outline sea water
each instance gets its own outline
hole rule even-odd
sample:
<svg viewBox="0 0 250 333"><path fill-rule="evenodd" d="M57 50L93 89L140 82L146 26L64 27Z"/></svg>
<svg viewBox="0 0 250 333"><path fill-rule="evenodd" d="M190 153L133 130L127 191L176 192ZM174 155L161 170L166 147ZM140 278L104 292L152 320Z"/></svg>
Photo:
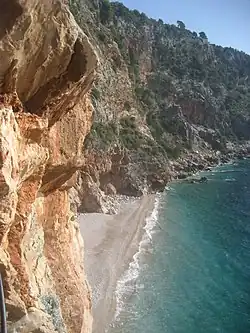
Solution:
<svg viewBox="0 0 250 333"><path fill-rule="evenodd" d="M117 309L113 323L108 332L113 333L210 333L218 332L225 333L250 333L250 161L246 160L230 165L221 166L208 173L202 173L209 179L208 183L197 184L181 183L172 183L161 197L157 197L154 211L148 218L146 222L145 233L138 251L128 269L118 282L116 294L117 298Z"/></svg>

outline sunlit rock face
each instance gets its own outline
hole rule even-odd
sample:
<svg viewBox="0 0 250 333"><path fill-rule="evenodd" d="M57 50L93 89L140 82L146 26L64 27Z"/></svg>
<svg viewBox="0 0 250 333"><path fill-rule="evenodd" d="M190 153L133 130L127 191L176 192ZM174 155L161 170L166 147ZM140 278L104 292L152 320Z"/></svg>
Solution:
<svg viewBox="0 0 250 333"><path fill-rule="evenodd" d="M85 276L83 264L83 244L75 217L70 209L69 190L75 183L75 173L82 165L82 145L91 125L92 107L87 94L93 82L97 63L97 58L92 46L87 37L80 29L65 4L59 1L45 0L2 0L0 4L0 235L1 242L0 253L0 269L3 279L8 317L9 332L91 332L92 323L90 290Z"/></svg>

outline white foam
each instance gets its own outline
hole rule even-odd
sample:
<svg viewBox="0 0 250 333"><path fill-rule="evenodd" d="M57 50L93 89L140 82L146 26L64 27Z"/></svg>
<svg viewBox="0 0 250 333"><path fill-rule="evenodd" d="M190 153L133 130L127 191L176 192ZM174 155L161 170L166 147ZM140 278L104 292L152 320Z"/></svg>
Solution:
<svg viewBox="0 0 250 333"><path fill-rule="evenodd" d="M237 180L234 178L226 178L225 181L228 182L235 182Z"/></svg>
<svg viewBox="0 0 250 333"><path fill-rule="evenodd" d="M152 250L148 250L147 248L152 245L152 236L154 228L157 224L159 207L160 201L160 194L157 194L155 200L154 208L150 216L146 218L146 223L144 227L145 232L140 243L139 244L139 248L137 253L133 257L133 259L129 266L128 270L124 274L118 281L115 293L116 295L116 310L114 318L114 321L118 320L120 314L125 305L124 300L125 295L130 295L135 292L139 289L141 289L142 285L138 288L136 281L140 273L141 266L140 263L140 258L143 254L148 253L152 253Z"/></svg>

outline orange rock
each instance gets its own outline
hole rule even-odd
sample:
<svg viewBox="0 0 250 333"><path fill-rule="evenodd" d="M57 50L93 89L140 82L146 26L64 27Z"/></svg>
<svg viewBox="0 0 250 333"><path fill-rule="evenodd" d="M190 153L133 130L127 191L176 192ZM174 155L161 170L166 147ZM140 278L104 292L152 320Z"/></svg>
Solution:
<svg viewBox="0 0 250 333"><path fill-rule="evenodd" d="M70 209L69 190L76 182L75 172L83 165L82 150L83 142L91 127L92 107L87 93L93 82L97 62L97 58L88 37L80 30L66 6L58 1L46 0L4 1L5 10L0 10L0 183L0 270L4 283L8 321L13 324L9 329L21 332L46 332L91 333L92 322L90 289L86 280L83 264L83 245L78 226Z"/></svg>

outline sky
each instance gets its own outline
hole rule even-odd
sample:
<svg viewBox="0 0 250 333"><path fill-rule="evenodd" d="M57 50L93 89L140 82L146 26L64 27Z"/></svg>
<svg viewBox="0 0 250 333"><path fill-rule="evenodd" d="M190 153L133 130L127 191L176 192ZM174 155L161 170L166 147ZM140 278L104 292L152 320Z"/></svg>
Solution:
<svg viewBox="0 0 250 333"><path fill-rule="evenodd" d="M198 32L203 31L205 32L210 42L219 45L232 47L250 54L250 0L165 0L120 0L123 4L131 9L136 9L147 14L147 16L157 19L161 18L166 23L175 24L178 19L185 23L187 29Z"/></svg>

